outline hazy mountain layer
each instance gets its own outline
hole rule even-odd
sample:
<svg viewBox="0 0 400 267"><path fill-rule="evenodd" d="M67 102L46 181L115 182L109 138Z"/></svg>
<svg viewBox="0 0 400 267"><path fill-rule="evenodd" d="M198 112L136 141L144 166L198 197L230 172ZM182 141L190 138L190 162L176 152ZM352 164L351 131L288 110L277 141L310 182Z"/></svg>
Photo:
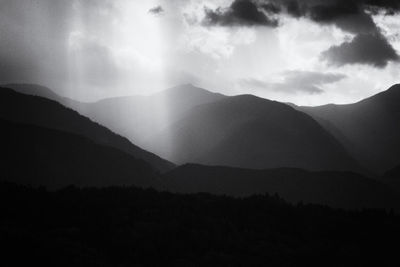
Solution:
<svg viewBox="0 0 400 267"><path fill-rule="evenodd" d="M195 87L191 85L183 85L168 89L150 96L133 96L110 98L93 103L83 104L75 108L80 112L116 132L126 137L140 146L153 152L154 146L155 136L162 131L167 131L172 124L183 117L189 110L198 105L213 102L226 97L220 94L212 93L203 89Z"/></svg>
<svg viewBox="0 0 400 267"><path fill-rule="evenodd" d="M143 159L149 163L157 170L164 171L172 168L173 164L130 143L127 139L116 134L104 127L77 113L77 112L65 107L54 101L40 97L20 94L15 92L10 89L0 88L0 118L15 122L31 124L64 131L80 135L90 139L97 143L119 149L139 159Z"/></svg>
<svg viewBox="0 0 400 267"><path fill-rule="evenodd" d="M220 165L260 169L282 167L294 167L315 170L358 170L357 165L347 153L340 143L309 116L287 105L249 95L241 95L227 98L211 103L197 106L189 111L185 117L172 125L169 130L159 134L155 140L156 153L177 163L191 162L212 165Z"/></svg>

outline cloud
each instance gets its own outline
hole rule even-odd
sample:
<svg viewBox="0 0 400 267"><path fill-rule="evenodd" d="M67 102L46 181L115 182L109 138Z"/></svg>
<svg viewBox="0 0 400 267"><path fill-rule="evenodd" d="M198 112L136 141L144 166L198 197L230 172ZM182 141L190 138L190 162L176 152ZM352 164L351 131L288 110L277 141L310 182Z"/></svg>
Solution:
<svg viewBox="0 0 400 267"><path fill-rule="evenodd" d="M278 24L277 20L268 16L265 12L252 1L248 0L235 0L229 8L225 9L217 8L215 11L210 9L206 8L205 9L206 16L205 17L204 24L209 25L234 26L265 26L276 27Z"/></svg>
<svg viewBox="0 0 400 267"><path fill-rule="evenodd" d="M382 68L386 66L389 61L399 61L399 56L394 49L381 34L377 33L378 34L361 34L356 36L352 41L343 43L337 46L333 46L326 51L322 53L322 57L330 63L334 65L341 66L348 64L365 64Z"/></svg>
<svg viewBox="0 0 400 267"><path fill-rule="evenodd" d="M164 11L163 7L159 5L159 6L154 7L150 9L149 10L148 12L154 15L158 15L164 13Z"/></svg>
<svg viewBox="0 0 400 267"><path fill-rule="evenodd" d="M278 27L278 19L275 15L284 13L297 18L304 17L322 24L331 24L335 25L343 30L355 33L364 33L368 31L375 31L376 26L371 17L370 13L383 11L390 15L400 11L400 6L399 1L395 0L299 0L234 0L228 8L222 9L221 7L214 10L206 9L205 23L209 25L238 26L237 25L249 26L260 25Z"/></svg>
<svg viewBox="0 0 400 267"><path fill-rule="evenodd" d="M398 59L397 53L377 26L372 18L372 14L383 12L388 15L392 15L400 11L400 1L394 0L307 0L303 1L297 0L234 0L230 6L226 9L217 8L215 11L206 9L206 16L205 21L207 25L238 26L236 25L249 26L258 25L276 27L279 25L279 16L284 13L296 18L304 17L321 25L333 25L346 32L356 35L352 42L346 42L338 46L334 46L322 53L322 58L327 59L331 63L335 65L355 64L355 63L371 65L377 67L383 67L387 65L388 61Z"/></svg>
<svg viewBox="0 0 400 267"><path fill-rule="evenodd" d="M332 24L344 31L356 34L365 33L376 32L377 28L371 16L365 12L365 10L358 6L353 3L349 3L349 4L341 2L331 6L322 4L314 6L310 8L308 15L309 18L314 21L323 24Z"/></svg>
<svg viewBox="0 0 400 267"><path fill-rule="evenodd" d="M252 78L248 79L244 79L240 81L241 85L255 89L259 89L270 90L290 94L304 93L307 94L320 94L324 92L323 88L322 90L323 85L330 84L334 83L346 78L347 76L342 74L332 73L323 73L311 71L286 71L281 74L282 80L281 82L273 82L260 80Z"/></svg>

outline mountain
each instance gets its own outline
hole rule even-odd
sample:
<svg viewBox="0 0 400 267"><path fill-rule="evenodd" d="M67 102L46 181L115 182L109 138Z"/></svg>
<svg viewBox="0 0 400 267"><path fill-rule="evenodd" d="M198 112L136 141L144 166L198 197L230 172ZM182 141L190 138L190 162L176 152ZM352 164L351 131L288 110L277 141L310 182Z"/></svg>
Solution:
<svg viewBox="0 0 400 267"><path fill-rule="evenodd" d="M180 119L187 112L192 108L201 104L213 102L226 97L220 94L213 93L189 84L186 84L168 89L164 91L148 96L130 96L105 99L94 103L88 103L84 105L73 107L93 120L126 137L147 150L152 151L155 149L153 145L155 135L168 127L174 122Z"/></svg>
<svg viewBox="0 0 400 267"><path fill-rule="evenodd" d="M286 168L263 170L255 170L225 167L215 166L205 166L194 164L185 164L167 173L162 177L164 185L170 190L174 192L187 193L193 193L204 192L221 195L236 196L242 197L254 194L262 194L266 193L273 194L277 193L286 200L295 203L302 201L306 203L314 203L327 205L334 207L351 209L356 208L389 208L400 209L400 196L388 186L382 183L366 178L361 175L349 172L311 172L299 169L290 169Z"/></svg>
<svg viewBox="0 0 400 267"><path fill-rule="evenodd" d="M331 104L317 107L298 107L298 109L312 116L318 121L339 140L340 140L352 155L367 168L378 173L382 173L388 169L392 168L397 165L400 160L400 84L393 86L385 91L356 103L344 105L335 105Z"/></svg>
<svg viewBox="0 0 400 267"><path fill-rule="evenodd" d="M224 165L259 169L281 167L295 167L313 170L352 170L361 171L338 142L312 119L306 115L284 104L247 95L230 97L215 93L188 84L171 88L149 96L134 96L110 98L93 103L66 103L64 97L60 101L95 121L124 136L136 144L169 160L178 164L191 162L214 165ZM40 91L41 87L28 90L25 87L24 92Z"/></svg>
<svg viewBox="0 0 400 267"><path fill-rule="evenodd" d="M73 184L79 186L102 186L119 185L154 186L156 182L156 174L151 166L143 160L139 160L126 153L114 148L97 144L90 140L78 135L32 125L15 123L0 119L0 123L2 131L1 145L3 158L0 166L1 180L10 181L21 184L42 185L52 188L58 188Z"/></svg>
<svg viewBox="0 0 400 267"><path fill-rule="evenodd" d="M80 135L94 141L95 143L115 148L127 153L138 159L142 159L151 164L156 169L160 171L165 171L173 168L173 164L130 143L127 139L116 134L104 127L96 123L74 111L54 101L36 96L24 95L7 88L0 88L0 118L18 123L30 124Z"/></svg>
<svg viewBox="0 0 400 267"><path fill-rule="evenodd" d="M157 154L179 164L190 162L211 165L220 165L247 168L261 169L283 167L292 167L313 170L360 170L355 162L347 153L340 143L311 117L285 104L260 98L250 95L239 95L241 96L226 97L221 100L197 106L193 108L181 119L173 124L167 130L160 133L153 141Z"/></svg>
<svg viewBox="0 0 400 267"><path fill-rule="evenodd" d="M34 84L14 83L12 84L8 84L2 85L2 87L7 88L13 89L15 91L22 94L29 95L38 96L49 99L54 100L58 102L62 102L63 97L62 97L54 92L50 89L44 86Z"/></svg>

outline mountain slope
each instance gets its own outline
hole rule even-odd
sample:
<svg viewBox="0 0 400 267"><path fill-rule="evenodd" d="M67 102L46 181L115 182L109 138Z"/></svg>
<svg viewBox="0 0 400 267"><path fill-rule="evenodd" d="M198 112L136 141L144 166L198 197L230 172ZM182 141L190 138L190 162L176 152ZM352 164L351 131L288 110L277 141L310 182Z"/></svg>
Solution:
<svg viewBox="0 0 400 267"><path fill-rule="evenodd" d="M387 186L376 181L365 178L358 174L347 172L310 172L299 169L282 169L254 170L224 167L214 166L216 167L191 164L186 164L175 169L165 174L163 178L164 183L170 191L185 193L206 192L214 194L224 194L232 196L246 196L254 194L262 194L266 193L273 194L277 193L286 200L295 203L302 201L306 203L315 203L327 205L334 207L347 208L400 208L400 199L399 195Z"/></svg>
<svg viewBox="0 0 400 267"><path fill-rule="evenodd" d="M147 150L152 151L153 147L154 135L166 128L174 122L182 117L187 111L196 106L202 104L216 101L225 97L221 94L213 93L189 84L171 88L161 92L148 96L135 96L119 97L106 99L96 102L73 107L75 109L112 130L126 137Z"/></svg>
<svg viewBox="0 0 400 267"><path fill-rule="evenodd" d="M326 129L339 139L354 156L367 167L376 172L381 173L395 166L400 161L400 85L394 85L388 90L354 104L340 105L333 105L333 104L316 107L298 107L298 109L309 114L324 125L322 121L326 121L337 130L332 132L332 128L326 127Z"/></svg>
<svg viewBox="0 0 400 267"><path fill-rule="evenodd" d="M52 188L58 188L72 184L80 186L102 186L119 185L154 186L156 182L156 174L148 163L142 160L138 160L131 156L114 148L99 145L88 139L78 135L31 125L14 123L0 119L0 123L2 131L2 137L0 141L2 150L3 159L0 165L1 180L10 181L22 184L43 185Z"/></svg>
<svg viewBox="0 0 400 267"><path fill-rule="evenodd" d="M112 132L106 128L98 124L93 122L89 119L70 109L65 107L54 101L40 97L35 96L23 95L6 88L0 88L0 118L19 123L25 123L77 134L90 139L99 144L116 148L129 154L136 158L145 160L153 166L156 170L165 171L171 169L173 164L132 144L126 139Z"/></svg>
<svg viewBox="0 0 400 267"><path fill-rule="evenodd" d="M338 142L315 121L311 117L284 104L248 95L242 95L225 98L219 101L198 106L189 111L184 118L174 124L166 131L159 134L155 140L156 153L177 163L191 162L212 165L220 165L260 169L282 167L293 167L314 170L359 170L356 164Z"/></svg>

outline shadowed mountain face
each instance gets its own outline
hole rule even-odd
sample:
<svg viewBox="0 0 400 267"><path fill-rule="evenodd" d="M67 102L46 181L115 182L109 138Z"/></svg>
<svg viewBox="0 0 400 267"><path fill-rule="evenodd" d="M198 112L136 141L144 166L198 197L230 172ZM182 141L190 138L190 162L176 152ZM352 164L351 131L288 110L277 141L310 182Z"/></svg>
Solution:
<svg viewBox="0 0 400 267"><path fill-rule="evenodd" d="M329 131L346 146L347 150L365 166L376 172L381 173L395 166L399 162L400 156L400 85L396 85L385 91L355 104L341 105L328 105L316 107L298 107L298 109L311 115L323 125Z"/></svg>
<svg viewBox="0 0 400 267"><path fill-rule="evenodd" d="M142 159L148 162L156 169L160 171L165 171L172 168L173 164L132 144L126 139L112 132L106 128L98 124L70 109L65 107L54 101L39 97L19 94L9 89L4 88L0 88L0 118L14 122L30 124L77 134L92 140L96 143L107 146L116 148L133 156L138 159Z"/></svg>
<svg viewBox="0 0 400 267"><path fill-rule="evenodd" d="M190 164L186 164L175 169L165 174L163 178L165 184L171 191L185 193L190 193L205 192L215 194L221 194L233 196L246 196L254 194L261 194L266 193L273 194L277 193L286 200L295 203L302 201L309 203L315 203L328 205L333 207L348 208L389 208L400 209L400 198L398 194L386 185L354 173L346 172L310 172L298 169L284 169L254 170L223 167L215 167Z"/></svg>
<svg viewBox="0 0 400 267"><path fill-rule="evenodd" d="M154 141L159 149L155 152L177 163L192 162L213 165L220 165L260 169L282 167L294 167L315 170L353 170L357 169L356 163L350 158L342 146L311 117L284 104L259 98L251 95L240 95L242 96L229 97L213 103L201 105L194 108L170 128L170 132L162 132ZM165 141L166 137L173 138Z"/></svg>
<svg viewBox="0 0 400 267"><path fill-rule="evenodd" d="M0 119L2 134L1 144L3 159L0 167L2 176L1 180L11 181L22 184L43 185L52 188L58 188L72 184L80 186L101 186L120 185L153 186L156 182L156 174L150 165L142 160L138 160L126 153L111 147L99 145L88 139L78 135L31 125L14 123Z"/></svg>

